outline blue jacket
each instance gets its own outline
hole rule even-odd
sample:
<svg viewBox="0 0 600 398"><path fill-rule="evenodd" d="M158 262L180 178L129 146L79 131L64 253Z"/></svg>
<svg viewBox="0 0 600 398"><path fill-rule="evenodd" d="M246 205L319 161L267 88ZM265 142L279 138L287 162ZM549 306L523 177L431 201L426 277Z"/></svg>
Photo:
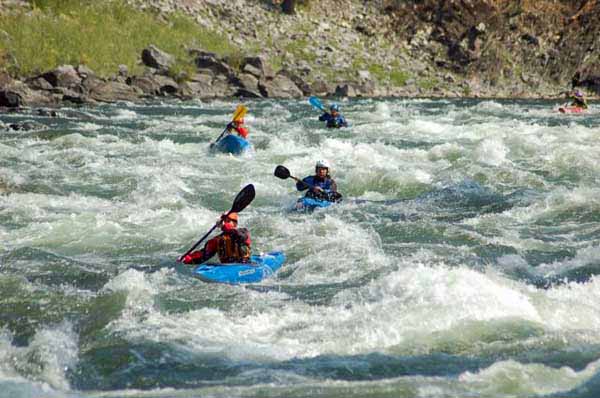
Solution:
<svg viewBox="0 0 600 398"><path fill-rule="evenodd" d="M339 114L335 117L333 117L330 113L324 112L319 118L320 121L326 121L326 127L330 128L334 128L347 127L348 125L347 121L343 115Z"/></svg>
<svg viewBox="0 0 600 398"><path fill-rule="evenodd" d="M308 197L325 200L336 201L342 196L337 193L337 186L335 182L332 178L328 177L324 179L321 179L316 176L307 176L302 181L313 186L322 188L324 192L319 192L309 188L309 186L300 182L296 182L296 187L298 191L303 191L309 189L306 195Z"/></svg>

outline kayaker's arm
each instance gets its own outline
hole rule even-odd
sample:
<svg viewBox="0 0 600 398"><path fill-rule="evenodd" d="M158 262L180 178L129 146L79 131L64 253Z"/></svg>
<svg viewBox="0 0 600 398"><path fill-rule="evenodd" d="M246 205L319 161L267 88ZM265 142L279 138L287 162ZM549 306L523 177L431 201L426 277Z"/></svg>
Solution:
<svg viewBox="0 0 600 398"><path fill-rule="evenodd" d="M298 191L303 191L308 189L312 187L310 186L313 186L312 181L312 177L310 176L308 177L306 177L302 180L297 180L296 187Z"/></svg>
<svg viewBox="0 0 600 398"><path fill-rule="evenodd" d="M230 134L231 133L235 130L238 134L240 136L245 139L247 138L249 133L248 129L242 126L237 124L234 122L230 122L227 126L227 130Z"/></svg>
<svg viewBox="0 0 600 398"><path fill-rule="evenodd" d="M216 254L218 249L218 242L217 238L213 238L207 242L203 249L193 252L185 256L181 261L185 264L200 264L206 262Z"/></svg>

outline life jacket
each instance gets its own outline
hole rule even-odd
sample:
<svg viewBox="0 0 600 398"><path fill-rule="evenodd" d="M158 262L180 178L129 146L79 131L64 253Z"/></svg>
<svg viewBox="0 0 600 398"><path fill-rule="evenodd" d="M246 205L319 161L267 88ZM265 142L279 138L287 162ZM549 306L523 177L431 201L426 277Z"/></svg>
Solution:
<svg viewBox="0 0 600 398"><path fill-rule="evenodd" d="M326 127L331 128L338 128L347 126L347 124L346 120L344 116L340 114L334 117L334 116L328 113L325 113L319 117L320 122L321 121L326 121Z"/></svg>
<svg viewBox="0 0 600 398"><path fill-rule="evenodd" d="M249 247L242 242L239 242L234 239L232 235L228 234L223 234L219 236L218 247L218 255L221 263L244 263L249 262L250 256L250 252Z"/></svg>
<svg viewBox="0 0 600 398"><path fill-rule="evenodd" d="M321 188L326 191L330 191L331 189L332 184L333 180L328 176L323 179L318 178L317 176L310 176L306 178L303 180L314 186L317 186Z"/></svg>

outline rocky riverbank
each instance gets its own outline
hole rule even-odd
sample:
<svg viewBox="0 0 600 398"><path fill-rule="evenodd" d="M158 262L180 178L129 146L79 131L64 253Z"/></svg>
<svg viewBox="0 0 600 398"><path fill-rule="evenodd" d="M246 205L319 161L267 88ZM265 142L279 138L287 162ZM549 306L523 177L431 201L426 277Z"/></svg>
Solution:
<svg viewBox="0 0 600 398"><path fill-rule="evenodd" d="M283 14L277 1L265 0L127 0L130 5L157 14L164 20L183 12L205 28L220 33L242 50L235 56L223 57L182 42L196 69L192 72L172 73L173 56L151 44L140 51L140 61L144 66L142 73L131 73L124 65L111 76L100 76L85 65L64 65L35 76L14 76L0 72L0 106L51 105L67 101L79 104L120 101L141 101L157 97L171 97L180 99L230 97L257 98L290 98L310 95L329 96L517 97L550 98L560 96L577 85L591 96L600 92L600 49L596 39L600 34L600 4L596 1L577 1L564 4L541 0L536 3L508 1L410 1L310 0L298 1L295 15ZM10 0L26 8L25 3Z"/></svg>

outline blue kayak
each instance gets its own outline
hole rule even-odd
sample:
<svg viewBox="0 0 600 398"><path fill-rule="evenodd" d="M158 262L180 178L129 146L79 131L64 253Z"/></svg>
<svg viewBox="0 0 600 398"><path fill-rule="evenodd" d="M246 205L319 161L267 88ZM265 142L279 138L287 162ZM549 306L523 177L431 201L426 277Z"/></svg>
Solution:
<svg viewBox="0 0 600 398"><path fill-rule="evenodd" d="M318 208L325 208L331 206L334 202L326 200L319 199L307 197L303 197L298 199L295 205L294 209L298 211L312 211Z"/></svg>
<svg viewBox="0 0 600 398"><path fill-rule="evenodd" d="M252 255L250 263L214 264L203 264L193 269L192 275L206 282L233 284L256 283L274 274L283 264L286 258L282 252L272 252L260 255Z"/></svg>
<svg viewBox="0 0 600 398"><path fill-rule="evenodd" d="M217 151L225 153L238 154L242 153L250 148L250 143L243 138L233 134L228 134L213 145L212 144L211 149Z"/></svg>

